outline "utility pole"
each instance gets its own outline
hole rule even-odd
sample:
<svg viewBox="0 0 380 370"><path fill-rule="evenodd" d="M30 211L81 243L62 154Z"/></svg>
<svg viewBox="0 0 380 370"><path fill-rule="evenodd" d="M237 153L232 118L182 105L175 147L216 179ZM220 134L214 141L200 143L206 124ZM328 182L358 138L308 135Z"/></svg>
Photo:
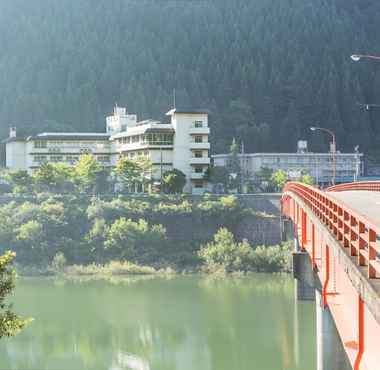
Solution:
<svg viewBox="0 0 380 370"><path fill-rule="evenodd" d="M355 169L354 178L354 182L357 182L360 175L360 160L359 149L359 145L355 146Z"/></svg>
<svg viewBox="0 0 380 370"><path fill-rule="evenodd" d="M330 150L332 154L332 185L335 185L336 179L336 139L335 135L331 130L321 127L310 127L310 130L313 131L323 131L328 133L332 138L332 142L330 146Z"/></svg>
<svg viewBox="0 0 380 370"><path fill-rule="evenodd" d="M163 193L163 158L162 147L160 147L160 193Z"/></svg>

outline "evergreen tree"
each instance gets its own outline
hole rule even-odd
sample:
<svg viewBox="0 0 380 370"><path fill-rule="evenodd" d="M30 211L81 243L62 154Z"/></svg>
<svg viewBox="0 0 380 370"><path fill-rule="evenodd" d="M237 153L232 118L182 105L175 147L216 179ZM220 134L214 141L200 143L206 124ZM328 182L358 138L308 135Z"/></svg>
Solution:
<svg viewBox="0 0 380 370"><path fill-rule="evenodd" d="M104 130L104 117L116 102L137 113L141 119L151 117L159 119L172 105L172 91L176 88L178 105L206 107L213 111L210 119L212 147L213 152L228 152L231 137L243 140L247 151L294 151L297 139L309 138L312 150L327 150L328 139L320 135L311 135L308 128L312 125L324 126L335 131L340 151L350 150L357 144L367 151L376 151L380 132L380 110L365 111L356 109L357 103L380 103L380 66L374 63L354 63L348 59L354 50L370 50L380 43L380 35L376 30L380 4L373 1L333 0L328 2L256 0L236 2L212 1L201 5L197 2L185 2L175 5L171 2L97 1L68 2L37 0L30 2L19 0L3 0L0 17L0 39L2 50L0 57L0 136L7 137L9 124L16 125L20 136L27 136L40 131L83 131Z"/></svg>

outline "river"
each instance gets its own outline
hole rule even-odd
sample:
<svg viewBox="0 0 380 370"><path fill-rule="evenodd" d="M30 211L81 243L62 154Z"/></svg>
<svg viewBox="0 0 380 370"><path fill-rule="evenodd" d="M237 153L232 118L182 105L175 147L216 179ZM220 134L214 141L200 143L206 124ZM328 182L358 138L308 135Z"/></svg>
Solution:
<svg viewBox="0 0 380 370"><path fill-rule="evenodd" d="M75 282L44 278L19 279L13 300L15 312L35 319L22 333L13 338L0 340L0 369L55 369L80 370L84 369L135 370L316 370L315 309L313 303L295 303L293 278L286 275L255 274L247 277L214 279L195 276L182 276L170 278L137 278L100 281Z"/></svg>

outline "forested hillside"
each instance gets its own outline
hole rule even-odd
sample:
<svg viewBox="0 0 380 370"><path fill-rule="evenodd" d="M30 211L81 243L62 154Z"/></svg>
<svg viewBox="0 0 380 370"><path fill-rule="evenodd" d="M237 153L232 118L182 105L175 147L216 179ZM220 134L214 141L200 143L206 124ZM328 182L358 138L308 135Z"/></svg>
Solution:
<svg viewBox="0 0 380 370"><path fill-rule="evenodd" d="M328 138L308 132L310 124L320 124L337 132L339 150L351 150L358 143L363 151L375 150L380 140L380 110L362 111L356 103L380 103L380 65L370 61L352 62L348 57L353 53L380 53L380 1L370 0L201 0L194 1L138 0L2 0L0 6L0 135L6 137L9 125L14 124L27 133L37 130L103 130L106 113L110 112L115 102L127 106L129 111L137 112L141 118L159 118L172 104L172 91L176 88L177 106L208 107L212 112L213 152L226 151L233 135L244 140L246 151L294 151L297 138L308 138L314 150L326 148Z"/></svg>

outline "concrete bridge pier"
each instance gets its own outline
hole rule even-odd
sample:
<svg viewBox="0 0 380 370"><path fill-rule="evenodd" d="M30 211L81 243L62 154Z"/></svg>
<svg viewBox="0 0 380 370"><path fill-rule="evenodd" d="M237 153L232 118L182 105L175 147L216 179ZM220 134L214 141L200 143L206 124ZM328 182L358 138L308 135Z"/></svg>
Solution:
<svg viewBox="0 0 380 370"><path fill-rule="evenodd" d="M314 301L315 297L315 278L310 259L307 253L302 251L298 237L298 236L294 229L294 224L288 219L282 218L282 237L283 241L289 240L293 240L294 244L294 251L292 256L293 270L293 275L295 279L295 296L297 301Z"/></svg>
<svg viewBox="0 0 380 370"><path fill-rule="evenodd" d="M299 244L297 238L295 238L295 247L295 251L292 256L293 260L293 276L295 279L295 292L296 300L301 301L315 301L315 289L316 283L315 276L310 259L309 255L305 252L299 251ZM298 246L298 251L296 248Z"/></svg>
<svg viewBox="0 0 380 370"><path fill-rule="evenodd" d="M330 312L328 308L323 308L322 300L322 296L319 290L315 289L316 313L316 322L317 366L317 370L353 370L349 362L336 328Z"/></svg>

